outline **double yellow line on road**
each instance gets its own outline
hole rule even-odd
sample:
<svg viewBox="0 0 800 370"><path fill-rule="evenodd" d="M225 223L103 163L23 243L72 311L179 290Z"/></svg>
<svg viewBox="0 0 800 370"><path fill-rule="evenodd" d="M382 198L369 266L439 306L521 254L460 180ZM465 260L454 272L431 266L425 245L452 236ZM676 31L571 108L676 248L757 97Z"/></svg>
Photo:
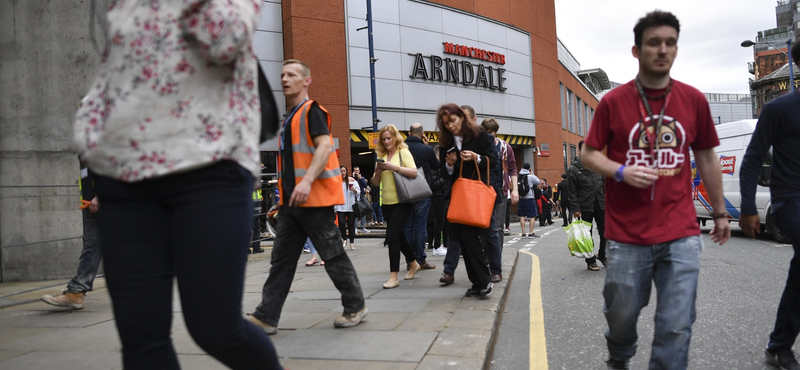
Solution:
<svg viewBox="0 0 800 370"><path fill-rule="evenodd" d="M543 307L541 291L541 282L539 257L529 252L520 250L519 252L529 255L532 260L530 289L529 293L530 305L529 316L530 325L529 329L530 343L529 355L530 369L540 370L544 370L548 369Z"/></svg>

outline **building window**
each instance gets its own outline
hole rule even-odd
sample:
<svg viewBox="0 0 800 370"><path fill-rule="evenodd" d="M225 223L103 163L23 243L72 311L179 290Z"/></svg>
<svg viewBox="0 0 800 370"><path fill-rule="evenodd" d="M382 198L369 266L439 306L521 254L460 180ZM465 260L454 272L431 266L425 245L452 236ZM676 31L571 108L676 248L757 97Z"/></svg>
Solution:
<svg viewBox="0 0 800 370"><path fill-rule="evenodd" d="M562 151L563 163L564 169L564 173L567 173L569 166L568 157L568 153L567 149L568 145L565 141L563 144Z"/></svg>
<svg viewBox="0 0 800 370"><path fill-rule="evenodd" d="M560 93L561 105L562 129L566 130L567 128L566 122L565 105L565 96L564 85L560 83Z"/></svg>
<svg viewBox="0 0 800 370"><path fill-rule="evenodd" d="M584 136L588 134L589 130L589 126L591 121L590 116L590 109L589 105L584 102L584 107L583 107L585 114L584 112L584 116L585 126L584 124L585 131Z"/></svg>
<svg viewBox="0 0 800 370"><path fill-rule="evenodd" d="M570 157L570 164L577 156L577 149L576 145L571 144L569 145Z"/></svg>
<svg viewBox="0 0 800 370"><path fill-rule="evenodd" d="M566 106L567 112L567 116L568 132L575 132L574 120L573 97L573 92L566 88L567 96L567 102Z"/></svg>
<svg viewBox="0 0 800 370"><path fill-rule="evenodd" d="M579 135L583 136L583 130L582 132L583 125L582 114L582 101L580 98L576 97L576 110L575 108L576 114L576 128L577 126L576 133Z"/></svg>

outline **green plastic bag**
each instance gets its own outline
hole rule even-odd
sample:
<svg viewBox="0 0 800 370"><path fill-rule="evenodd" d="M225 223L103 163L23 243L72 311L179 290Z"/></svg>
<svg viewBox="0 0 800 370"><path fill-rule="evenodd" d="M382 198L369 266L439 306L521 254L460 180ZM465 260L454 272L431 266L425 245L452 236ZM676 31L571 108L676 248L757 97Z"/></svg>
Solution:
<svg viewBox="0 0 800 370"><path fill-rule="evenodd" d="M590 258L594 256L593 249L593 241L591 233L592 223L577 219L564 228L568 236L568 246L572 256L582 258Z"/></svg>

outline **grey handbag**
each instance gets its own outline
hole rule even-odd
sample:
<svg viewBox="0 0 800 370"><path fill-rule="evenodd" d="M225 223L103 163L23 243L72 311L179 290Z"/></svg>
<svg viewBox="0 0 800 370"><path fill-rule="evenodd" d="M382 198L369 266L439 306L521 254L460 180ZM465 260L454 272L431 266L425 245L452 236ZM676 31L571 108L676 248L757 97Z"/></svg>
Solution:
<svg viewBox="0 0 800 370"><path fill-rule="evenodd" d="M418 174L416 178L412 179L402 175L395 171L392 173L395 180L397 196L399 203L411 203L431 196L432 192L425 177L423 168L419 167L417 170ZM400 156L400 165L402 168L402 154L398 152ZM404 151L408 149L400 149Z"/></svg>

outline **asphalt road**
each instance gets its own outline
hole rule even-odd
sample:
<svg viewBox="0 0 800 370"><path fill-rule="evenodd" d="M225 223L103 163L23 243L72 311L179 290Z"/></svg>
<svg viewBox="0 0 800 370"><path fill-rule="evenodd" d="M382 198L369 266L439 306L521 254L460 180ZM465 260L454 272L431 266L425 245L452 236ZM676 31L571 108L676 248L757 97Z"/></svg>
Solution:
<svg viewBox="0 0 800 370"><path fill-rule="evenodd" d="M536 233L545 236L535 239L520 239L518 234L506 237L505 247L531 252L533 256L520 252L503 311L490 366L491 370L520 369L605 369L607 354L604 335L606 324L602 311L603 304L602 291L604 279L604 267L599 273L587 270L583 259L570 257L566 244L566 235L560 227L561 220L557 219L554 225L542 228L537 225ZM774 242L768 237L749 239L741 232L737 223L733 223L733 236L724 246L713 243L708 235L710 227L703 227L704 251L702 255L697 305L697 314L690 351L689 369L776 369L764 362L763 350L774 322L774 317L787 275L789 262L793 255L791 246ZM631 369L647 369L653 333L653 315L656 302L656 291L654 287L650 305L643 310L639 322L639 350L631 362ZM543 311L543 325L536 322Z"/></svg>

